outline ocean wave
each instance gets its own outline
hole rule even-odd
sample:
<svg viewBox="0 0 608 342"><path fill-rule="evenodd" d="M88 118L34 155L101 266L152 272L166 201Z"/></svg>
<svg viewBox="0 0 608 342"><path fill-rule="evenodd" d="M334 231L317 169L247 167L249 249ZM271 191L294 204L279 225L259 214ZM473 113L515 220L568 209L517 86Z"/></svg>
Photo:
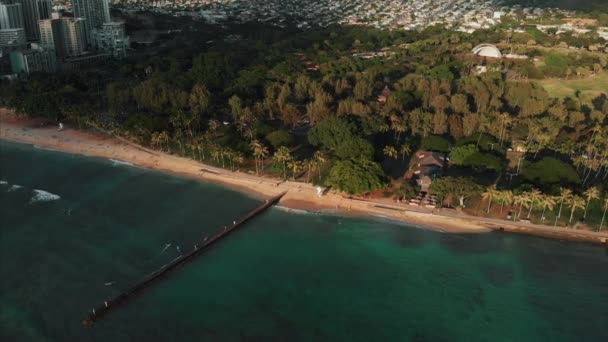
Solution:
<svg viewBox="0 0 608 342"><path fill-rule="evenodd" d="M2 180L0 180L0 185L8 185L8 181Z"/></svg>
<svg viewBox="0 0 608 342"><path fill-rule="evenodd" d="M309 211L301 209L296 209L290 208L283 206L275 206L276 209L286 212L294 214L313 214L314 212Z"/></svg>
<svg viewBox="0 0 608 342"><path fill-rule="evenodd" d="M61 198L60 196L43 190L34 189L33 192L34 190L35 195L30 199L30 203L40 202L44 202L58 200Z"/></svg>
<svg viewBox="0 0 608 342"><path fill-rule="evenodd" d="M125 161L114 159L110 159L108 160L112 161L114 166L121 165L134 166L133 164Z"/></svg>
<svg viewBox="0 0 608 342"><path fill-rule="evenodd" d="M33 145L34 148L37 149L48 151L57 152L61 152L55 149L44 147L36 145Z"/></svg>
<svg viewBox="0 0 608 342"><path fill-rule="evenodd" d="M17 190L22 188L22 186L15 184L14 184L9 187L8 192L16 191Z"/></svg>

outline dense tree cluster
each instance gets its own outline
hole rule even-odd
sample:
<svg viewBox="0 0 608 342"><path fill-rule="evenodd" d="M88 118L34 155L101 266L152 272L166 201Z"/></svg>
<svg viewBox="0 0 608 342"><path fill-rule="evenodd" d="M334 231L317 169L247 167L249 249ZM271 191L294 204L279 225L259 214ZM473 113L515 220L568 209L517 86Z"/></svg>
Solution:
<svg viewBox="0 0 608 342"><path fill-rule="evenodd" d="M595 98L577 97L561 99L551 98L541 86L533 82L509 80L508 72L532 66L531 62L485 61L469 55L473 46L488 39L503 39L503 33L480 31L469 35L430 28L422 32L385 31L361 27L330 27L321 30L277 32L264 28L236 27L241 39L234 43L192 44L149 58L137 58L80 73L61 73L53 75L32 75L29 79L0 85L1 104L31 115L67 119L82 123L93 122L142 143L230 168L253 168L257 173L274 171L286 178L290 176L327 184L349 193L359 193L385 187L388 182L382 164L402 162L416 148L446 152L451 158L450 165L473 169L476 181L456 175L433 182L433 190L445 197L458 198L458 204L479 191L475 183L491 183L505 170L507 147L526 152L517 186L529 184L553 193L562 182L570 183L580 194L585 187L605 181L608 170L608 98L604 95ZM547 56L545 72L552 66L563 69L585 62L568 55ZM387 53L384 57L358 59L354 52L382 50ZM500 66L478 76L475 66L493 64Z"/></svg>

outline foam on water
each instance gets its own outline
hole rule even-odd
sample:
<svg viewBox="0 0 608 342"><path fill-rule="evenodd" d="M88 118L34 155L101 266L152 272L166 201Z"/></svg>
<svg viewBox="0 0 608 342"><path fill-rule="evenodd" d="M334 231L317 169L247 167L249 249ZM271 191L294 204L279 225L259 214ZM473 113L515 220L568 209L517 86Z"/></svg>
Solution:
<svg viewBox="0 0 608 342"><path fill-rule="evenodd" d="M22 186L15 184L14 184L9 187L8 192L16 191L17 190L22 188Z"/></svg>
<svg viewBox="0 0 608 342"><path fill-rule="evenodd" d="M114 166L121 165L134 166L133 164L125 161L114 159L110 159L110 161L112 161Z"/></svg>
<svg viewBox="0 0 608 342"><path fill-rule="evenodd" d="M43 190L35 189L33 190L35 194L30 200L30 203L52 201L60 199L60 196Z"/></svg>
<svg viewBox="0 0 608 342"><path fill-rule="evenodd" d="M0 185L8 185L8 182L4 180L0 180Z"/></svg>
<svg viewBox="0 0 608 342"><path fill-rule="evenodd" d="M299 209L294 209L282 206L275 206L276 209L286 212L294 214L312 214L315 213L310 211Z"/></svg>
<svg viewBox="0 0 608 342"><path fill-rule="evenodd" d="M37 145L33 145L34 148L41 150L56 152L60 152L59 151L54 149L43 147Z"/></svg>

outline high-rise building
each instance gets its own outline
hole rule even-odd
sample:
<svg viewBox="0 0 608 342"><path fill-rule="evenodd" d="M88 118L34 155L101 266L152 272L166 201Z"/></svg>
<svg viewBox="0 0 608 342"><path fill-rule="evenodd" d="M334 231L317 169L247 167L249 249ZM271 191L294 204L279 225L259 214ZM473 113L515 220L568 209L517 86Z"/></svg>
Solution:
<svg viewBox="0 0 608 342"><path fill-rule="evenodd" d="M69 18L65 18L47 19L39 21L41 39L40 44L45 48L55 50L57 57L73 57L82 55L86 49L85 19L79 18Z"/></svg>
<svg viewBox="0 0 608 342"><path fill-rule="evenodd" d="M52 10L52 5L51 0L37 0L37 3L39 15L40 19L49 19L51 18Z"/></svg>
<svg viewBox="0 0 608 342"><path fill-rule="evenodd" d="M56 65L56 59L54 51L44 49L33 44L32 43L32 48L12 51L9 56L11 63L12 72L15 74L29 74L33 72L50 72L55 71Z"/></svg>
<svg viewBox="0 0 608 342"><path fill-rule="evenodd" d="M39 40L39 35L38 20L41 20L38 3L38 0L13 0L13 3L17 4L21 4L22 9L23 13L24 25L26 36L28 40Z"/></svg>
<svg viewBox="0 0 608 342"><path fill-rule="evenodd" d="M79 56L83 54L87 48L86 29L86 19L82 18L67 18L62 21L64 34L66 53L69 56Z"/></svg>
<svg viewBox="0 0 608 342"><path fill-rule="evenodd" d="M126 57L127 51L126 51L129 45L129 37L125 36L124 22L109 22L103 24L101 29L96 31L94 35L95 40L93 45L99 50L104 51L116 58L122 58Z"/></svg>
<svg viewBox="0 0 608 342"><path fill-rule="evenodd" d="M9 29L24 28L24 20L22 6L21 4L10 4L0 3L0 29Z"/></svg>
<svg viewBox="0 0 608 342"><path fill-rule="evenodd" d="M111 21L109 9L109 0L73 0L73 8L74 16L77 17L84 18L85 20L86 33L89 43L93 43L95 30L101 30L103 24Z"/></svg>
<svg viewBox="0 0 608 342"><path fill-rule="evenodd" d="M25 32L23 28L10 28L8 29L0 29L0 47L13 46L22 46L26 45L26 41Z"/></svg>
<svg viewBox="0 0 608 342"><path fill-rule="evenodd" d="M61 19L46 19L42 20L39 20L38 24L40 32L40 44L43 48L47 49L51 49L55 51L58 57L63 57L65 50L63 45L63 41L61 23Z"/></svg>

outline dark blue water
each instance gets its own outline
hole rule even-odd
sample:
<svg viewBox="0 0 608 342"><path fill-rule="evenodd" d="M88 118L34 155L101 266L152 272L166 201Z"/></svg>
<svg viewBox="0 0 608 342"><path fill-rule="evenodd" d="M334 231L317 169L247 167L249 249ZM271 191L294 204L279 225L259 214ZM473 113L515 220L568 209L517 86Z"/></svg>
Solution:
<svg viewBox="0 0 608 342"><path fill-rule="evenodd" d="M195 240L212 234L259 203L255 200L211 184L166 175L106 160L35 149L29 146L0 142L0 179L8 182L0 187L0 341L436 341L605 341L608 334L608 252L600 246L497 233L473 235L443 234L383 221L290 213L274 208L251 222L201 257L87 330L79 323L89 311L145 275L172 260L182 251L191 249ZM35 188L61 197L50 201L32 201Z"/></svg>

